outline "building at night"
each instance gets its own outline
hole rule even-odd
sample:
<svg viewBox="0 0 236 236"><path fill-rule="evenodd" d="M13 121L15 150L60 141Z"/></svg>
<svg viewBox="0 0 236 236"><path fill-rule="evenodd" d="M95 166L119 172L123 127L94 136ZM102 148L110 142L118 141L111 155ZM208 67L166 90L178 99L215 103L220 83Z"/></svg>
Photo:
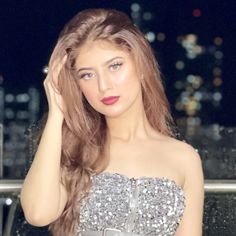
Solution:
<svg viewBox="0 0 236 236"><path fill-rule="evenodd" d="M24 167L26 163L28 157L26 155L26 131L29 127L32 124L38 119L38 115L40 106L39 102L40 102L39 92L36 88L30 87L23 91L22 90L18 93L9 91L9 88L4 88L3 77L1 77L0 92L0 121L3 125L3 137L4 141L3 150L3 167L4 176L9 176L12 178L18 178L23 177L25 168Z"/></svg>

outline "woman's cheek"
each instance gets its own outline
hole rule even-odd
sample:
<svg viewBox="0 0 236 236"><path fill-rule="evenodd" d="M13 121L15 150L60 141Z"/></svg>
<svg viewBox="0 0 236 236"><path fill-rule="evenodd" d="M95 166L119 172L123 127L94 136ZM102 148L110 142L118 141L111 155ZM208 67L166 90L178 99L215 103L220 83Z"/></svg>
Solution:
<svg viewBox="0 0 236 236"><path fill-rule="evenodd" d="M124 90L128 90L130 93L132 91L129 91L131 88L131 90L136 88L140 84L140 80L134 75L136 74L127 73L123 73L123 75L122 73L118 79L117 77L117 81L116 84L120 89Z"/></svg>
<svg viewBox="0 0 236 236"><path fill-rule="evenodd" d="M80 88L81 90L86 99L89 103L92 103L94 99L95 93L94 89L90 86L91 87L87 86L86 86L82 84L81 83Z"/></svg>
<svg viewBox="0 0 236 236"><path fill-rule="evenodd" d="M117 74L115 80L116 84L119 85L125 84L129 83L129 79L130 80L132 75L131 75L125 70L126 71L122 71L122 72Z"/></svg>

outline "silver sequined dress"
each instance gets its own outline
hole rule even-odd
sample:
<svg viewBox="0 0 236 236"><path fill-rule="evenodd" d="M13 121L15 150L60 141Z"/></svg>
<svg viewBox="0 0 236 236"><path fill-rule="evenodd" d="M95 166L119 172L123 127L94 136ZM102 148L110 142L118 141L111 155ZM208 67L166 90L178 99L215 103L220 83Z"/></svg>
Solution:
<svg viewBox="0 0 236 236"><path fill-rule="evenodd" d="M161 236L174 236L178 225L179 224L184 211L185 205L184 201L185 199L183 190L173 181L166 178L159 178L143 177L135 179L131 177L131 179L124 175L104 172L97 175L92 178L92 186L87 197L83 199L80 205L80 223L77 229L79 236L81 231L101 231L105 228L115 228L125 232L131 232L142 235Z"/></svg>

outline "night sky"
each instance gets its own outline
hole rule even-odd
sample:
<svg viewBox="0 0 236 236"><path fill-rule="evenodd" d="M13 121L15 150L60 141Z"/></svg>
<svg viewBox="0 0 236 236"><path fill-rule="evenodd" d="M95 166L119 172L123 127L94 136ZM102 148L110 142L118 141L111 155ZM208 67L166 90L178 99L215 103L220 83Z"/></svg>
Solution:
<svg viewBox="0 0 236 236"><path fill-rule="evenodd" d="M236 1L210 0L201 1L169 0L140 0L134 1L128 0L104 1L58 0L39 1L25 0L0 0L0 72L4 77L4 86L7 91L23 91L32 85L42 90L42 82L45 76L42 72L43 66L47 64L50 55L58 35L64 24L74 16L79 11L86 8L102 7L109 8L115 8L130 14L130 5L135 2L139 3L144 11L151 11L154 15L154 19L148 23L148 28L158 30L165 33L168 39L163 50L160 44L160 59L161 67L167 81L167 85L171 83L172 76L175 71L170 65L174 63L176 46L176 37L181 34L194 33L200 35L202 39L208 42L217 36L223 37L223 46L222 50L224 54L222 70L223 85L222 89L223 95L222 107L218 113L216 121L222 125L229 126L236 126L236 111L235 107L236 97L236 78L235 69L236 65L235 46L234 42L236 35ZM192 13L194 9L200 9L202 13L201 17L193 17ZM167 87L169 98L172 92ZM158 44L154 49L158 50ZM141 25L144 29L146 25Z"/></svg>

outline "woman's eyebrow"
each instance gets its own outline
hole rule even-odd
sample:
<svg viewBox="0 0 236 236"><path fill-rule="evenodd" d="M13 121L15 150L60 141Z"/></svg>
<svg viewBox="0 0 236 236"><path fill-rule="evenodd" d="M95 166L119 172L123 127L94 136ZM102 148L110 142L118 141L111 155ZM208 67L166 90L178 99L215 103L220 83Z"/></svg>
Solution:
<svg viewBox="0 0 236 236"><path fill-rule="evenodd" d="M118 57L114 57L108 60L104 63L102 64L105 65L106 65L117 59L123 59L123 57L117 56Z"/></svg>
<svg viewBox="0 0 236 236"><path fill-rule="evenodd" d="M92 70L94 68L90 67L83 67L85 68L81 68L77 70L77 74L78 73L83 70Z"/></svg>
<svg viewBox="0 0 236 236"><path fill-rule="evenodd" d="M123 59L123 57L117 56L118 57L114 57L110 59L103 63L103 66L108 64L117 59ZM90 67L84 67L77 70L78 73L83 70L91 70L94 68Z"/></svg>

